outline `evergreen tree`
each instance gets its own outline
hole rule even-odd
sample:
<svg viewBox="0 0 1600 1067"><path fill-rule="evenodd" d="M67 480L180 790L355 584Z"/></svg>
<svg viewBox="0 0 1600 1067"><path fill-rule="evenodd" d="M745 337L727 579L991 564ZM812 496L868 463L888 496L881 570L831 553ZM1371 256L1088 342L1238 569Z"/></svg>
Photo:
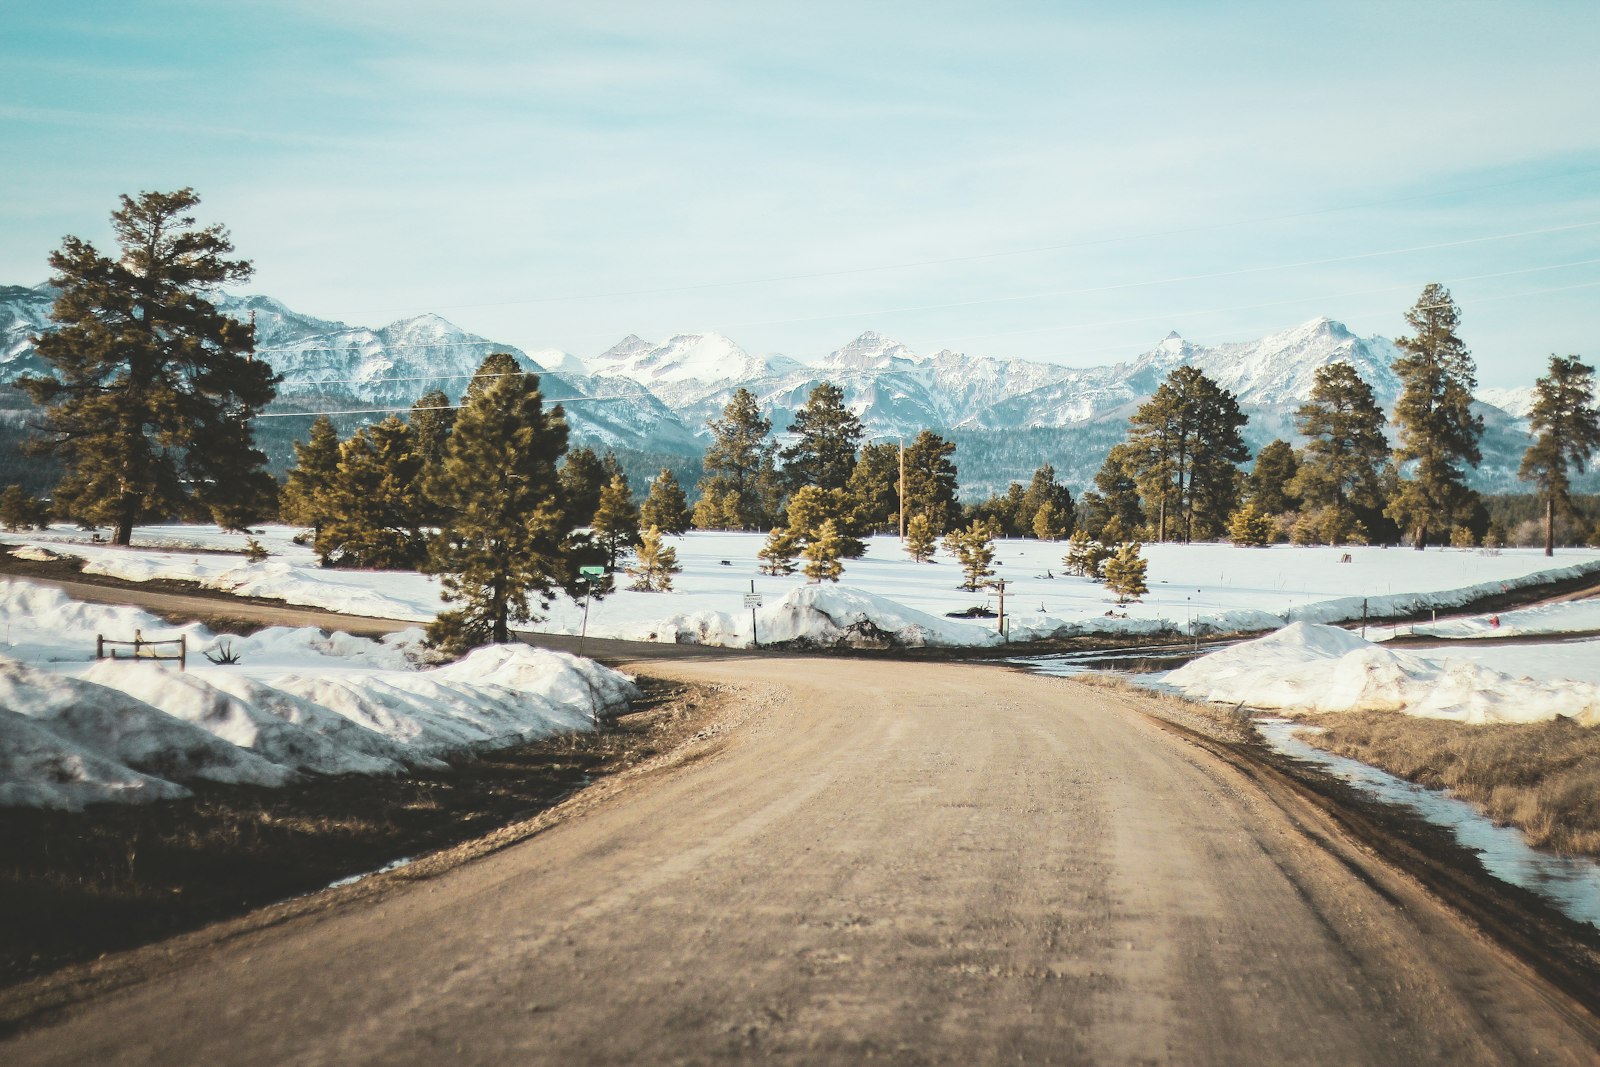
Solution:
<svg viewBox="0 0 1600 1067"><path fill-rule="evenodd" d="M1292 446L1286 441L1275 439L1264 446L1259 453L1247 481L1249 497L1262 515L1272 516L1298 510L1301 500L1292 487L1298 471L1298 463Z"/></svg>
<svg viewBox="0 0 1600 1067"><path fill-rule="evenodd" d="M458 652L485 643L509 643L511 623L537 619L531 600L543 611L556 589L572 580L571 535L576 525L564 507L557 464L567 444L567 425L560 405L545 410L537 376L491 370L470 387L447 443L443 466L427 488L448 516L444 526L429 544L427 570L441 577L443 600L463 606L441 614L429 630L430 643Z"/></svg>
<svg viewBox="0 0 1600 1067"><path fill-rule="evenodd" d="M850 500L844 490L824 490L808 484L799 488L790 498L787 509L788 528L800 543L807 543L817 536L825 522L833 522L839 541L839 553L842 558L855 559L865 555L865 544L850 532Z"/></svg>
<svg viewBox="0 0 1600 1067"><path fill-rule="evenodd" d="M443 461L445 445L454 422L455 410L450 404L449 398L442 390L434 389L425 393L413 403L408 419L412 432L413 445L421 460L424 484L436 474ZM437 508L429 504L423 518L424 523L431 525L439 522L441 517Z"/></svg>
<svg viewBox="0 0 1600 1067"><path fill-rule="evenodd" d="M740 528L740 498L736 491L717 492L712 488L705 491L696 503L692 511L692 521L695 528L702 530L727 530Z"/></svg>
<svg viewBox="0 0 1600 1067"><path fill-rule="evenodd" d="M640 511L633 502L631 491L625 476L619 473L613 475L603 490L591 525L596 543L605 551L607 572L615 571L619 555L638 539L640 527Z"/></svg>
<svg viewBox="0 0 1600 1067"><path fill-rule="evenodd" d="M220 312L209 298L220 285L247 280L252 270L246 261L227 258L235 249L221 224L199 228L190 212L200 199L188 188L173 193L145 192L136 199L125 196L111 217L120 252L108 257L82 239L69 235L51 256L52 284L60 290L50 316L61 328L39 337L34 350L55 373L48 377L23 376L15 383L44 408L44 436L34 450L60 457L68 471L55 493L56 502L76 517L112 526L114 544L129 545L134 524L202 509L226 528L241 528L271 512L276 486L265 470L265 455L255 448L249 421L274 396L277 379L267 362L253 360L254 330Z"/></svg>
<svg viewBox="0 0 1600 1067"><path fill-rule="evenodd" d="M653 524L643 531L640 541L634 548L635 563L627 568L626 572L634 579L630 588L637 591L651 592L656 591L666 592L672 589L672 575L681 572L674 547L664 544L661 530Z"/></svg>
<svg viewBox="0 0 1600 1067"><path fill-rule="evenodd" d="M420 484L421 461L413 446L410 429L398 416L391 415L378 424L360 429L340 445L338 465L326 488L316 496L315 507L325 517L314 547L324 565L344 565L384 569L403 569L416 566L424 557L426 544L420 529L425 503Z"/></svg>
<svg viewBox="0 0 1600 1067"><path fill-rule="evenodd" d="M912 516L907 525L905 550L916 563L930 562L935 553L936 535L925 513Z"/></svg>
<svg viewBox="0 0 1600 1067"><path fill-rule="evenodd" d="M843 405L843 390L824 380L814 387L805 403L796 413L787 431L797 436L795 442L782 451L783 473L791 489L809 485L825 490L846 490L857 461L856 451L863 435L861 420Z"/></svg>
<svg viewBox="0 0 1600 1067"><path fill-rule="evenodd" d="M600 458L590 447L574 446L567 452L559 474L561 487L567 511L578 526L589 526L599 508L602 493L611 478Z"/></svg>
<svg viewBox="0 0 1600 1067"><path fill-rule="evenodd" d="M1220 533L1237 500L1240 477L1237 465L1249 456L1240 431L1246 422L1235 397L1193 366L1175 367L1150 400L1140 406L1131 420L1124 463L1138 488L1158 540L1190 541Z"/></svg>
<svg viewBox="0 0 1600 1067"><path fill-rule="evenodd" d="M1545 506L1545 556L1553 555L1556 511L1572 513L1568 468L1584 472L1588 458L1600 445L1600 413L1595 402L1595 371L1574 355L1563 358L1551 355L1547 374L1536 383L1534 403L1529 416L1535 439L1523 457L1518 477L1536 484Z"/></svg>
<svg viewBox="0 0 1600 1067"><path fill-rule="evenodd" d="M1118 596L1118 605L1138 600L1148 592L1147 580L1147 561L1140 555L1140 545L1136 542L1130 542L1122 545L1104 564L1105 585Z"/></svg>
<svg viewBox="0 0 1600 1067"><path fill-rule="evenodd" d="M899 500L899 446L888 443L869 443L863 446L846 489L852 504L852 527L862 532L894 532L898 526Z"/></svg>
<svg viewBox="0 0 1600 1067"><path fill-rule="evenodd" d="M1389 502L1388 514L1410 531L1415 549L1424 550L1430 530L1446 528L1469 515L1478 499L1466 483L1462 464L1475 466L1481 459L1478 442L1483 430L1483 420L1471 412L1472 391L1475 386L1475 364L1457 334L1461 315L1447 289L1431 282L1405 317L1415 334L1395 339L1403 354L1391 367L1400 378L1403 390L1393 413L1400 433L1395 458L1402 465L1412 464L1411 476L1401 482L1398 495Z"/></svg>
<svg viewBox="0 0 1600 1067"><path fill-rule="evenodd" d="M1062 561L1064 569L1070 574L1082 576L1098 581L1103 580L1103 566L1110 553L1103 543L1090 537L1086 530L1080 528L1073 533L1069 541L1069 548Z"/></svg>
<svg viewBox="0 0 1600 1067"><path fill-rule="evenodd" d="M651 482L647 496L640 508L640 522L642 526L652 526L667 534L682 535L689 527L691 512L687 505L684 490L671 470L663 467L658 477Z"/></svg>
<svg viewBox="0 0 1600 1067"><path fill-rule="evenodd" d="M1382 471L1390 450L1383 431L1385 420L1369 386L1350 363L1341 361L1318 368L1309 400L1296 413L1297 430L1309 439L1289 491L1300 497L1317 540L1334 544L1364 539L1383 507Z"/></svg>
<svg viewBox="0 0 1600 1067"><path fill-rule="evenodd" d="M722 417L707 422L713 437L702 462L705 474L700 483L701 497L714 496L730 528L750 530L768 525L777 512L777 496L782 494L774 457L775 445L768 439L772 422L761 414L758 402L753 394L741 386L725 407ZM729 507L728 495L733 494L733 506Z"/></svg>
<svg viewBox="0 0 1600 1067"><path fill-rule="evenodd" d="M492 387L502 378L520 376L525 373L522 367L511 353L497 352L487 355L473 375L463 396L463 403Z"/></svg>
<svg viewBox="0 0 1600 1067"><path fill-rule="evenodd" d="M284 522L313 529L314 534L320 534L327 515L322 509L326 502L326 493L337 472L340 452L340 443L333 422L325 415L320 415L312 422L307 443L293 442L293 448L298 463L288 472L285 484L280 492L279 513Z"/></svg>
<svg viewBox="0 0 1600 1067"><path fill-rule="evenodd" d="M834 519L827 519L805 545L801 553L807 561L803 570L811 582L818 583L825 580L837 582L845 569L841 561L842 539Z"/></svg>
<svg viewBox="0 0 1600 1067"><path fill-rule="evenodd" d="M1049 500L1045 500L1034 514L1032 533L1038 540L1059 541L1069 533L1071 522L1070 512L1063 514L1057 512L1055 504Z"/></svg>
<svg viewBox="0 0 1600 1067"><path fill-rule="evenodd" d="M764 574L778 576L792 574L795 569L795 560L800 551L801 545L800 540L790 526L779 526L772 529L758 553L760 562L758 569Z"/></svg>
<svg viewBox="0 0 1600 1067"><path fill-rule="evenodd" d="M960 514L957 498L957 468L950 458L955 452L955 444L926 429L918 434L905 452L905 504L907 519L919 514L925 515L936 536L942 534L954 526Z"/></svg>
<svg viewBox="0 0 1600 1067"><path fill-rule="evenodd" d="M1083 504L1089 535L1102 542L1119 542L1134 537L1142 524L1142 508L1136 484L1129 472L1130 450L1125 442L1112 447L1094 480L1096 489L1085 493Z"/></svg>
<svg viewBox="0 0 1600 1067"><path fill-rule="evenodd" d="M1272 517L1261 509L1253 500L1241 506L1231 517L1228 530L1230 540L1237 546L1263 547L1271 542L1275 527Z"/></svg>
<svg viewBox="0 0 1600 1067"><path fill-rule="evenodd" d="M971 591L976 591L995 575L991 565L994 557L993 528L983 522L975 520L966 528L948 533L944 539L945 548L961 565L964 578L961 588Z"/></svg>
<svg viewBox="0 0 1600 1067"><path fill-rule="evenodd" d="M33 528L47 529L49 521L49 508L44 502L33 497L19 484L13 483L0 493L0 525L12 532Z"/></svg>
<svg viewBox="0 0 1600 1067"><path fill-rule="evenodd" d="M1021 535L1032 535L1043 539L1056 540L1070 533L1073 523L1074 505L1069 488L1065 484L1057 482L1055 468L1047 462L1036 469L1017 506L1016 521ZM1050 529L1062 531L1053 536L1039 534L1038 512L1048 504L1052 513Z"/></svg>

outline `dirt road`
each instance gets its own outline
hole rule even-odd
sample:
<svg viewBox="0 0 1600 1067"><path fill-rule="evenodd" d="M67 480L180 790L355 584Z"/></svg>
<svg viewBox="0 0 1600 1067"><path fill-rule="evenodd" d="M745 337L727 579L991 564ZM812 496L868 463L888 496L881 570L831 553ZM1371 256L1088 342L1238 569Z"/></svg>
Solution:
<svg viewBox="0 0 1600 1067"><path fill-rule="evenodd" d="M693 758L617 785L543 834L436 877L205 944L175 967L153 961L150 979L86 1004L0 1047L5 1063L478 1064L743 1061L850 1063L871 1057L904 1063L1475 1064L1596 1062L1595 1024L1468 929L1408 881L1341 839L1313 809L1263 788L1089 686L973 666L786 658L652 663L649 671L727 684L733 724Z"/></svg>

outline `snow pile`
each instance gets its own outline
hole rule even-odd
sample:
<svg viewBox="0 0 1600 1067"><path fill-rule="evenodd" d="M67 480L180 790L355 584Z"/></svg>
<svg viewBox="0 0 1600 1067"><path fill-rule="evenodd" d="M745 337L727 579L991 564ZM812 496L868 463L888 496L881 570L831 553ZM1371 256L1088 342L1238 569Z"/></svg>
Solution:
<svg viewBox="0 0 1600 1067"><path fill-rule="evenodd" d="M1600 723L1600 683L1569 678L1514 675L1449 654L1425 655L1392 651L1336 627L1302 622L1261 638L1226 648L1201 658L1165 676L1163 681L1192 698L1261 708L1330 711L1380 710L1473 723L1542 721L1565 715L1588 725Z"/></svg>
<svg viewBox="0 0 1600 1067"><path fill-rule="evenodd" d="M10 655L0 655L0 804L76 809L104 801L147 801L187 795L181 783L198 780L276 788L307 774L391 774L439 763L442 756L582 729L626 706L638 693L630 678L585 659L519 645L481 649L451 665L420 671L412 660L422 635L416 629L375 641L309 628L271 628L248 637L219 637L194 624L176 630L138 609L77 603L58 591L16 581L0 581L0 609ZM192 660L186 673L167 662L92 659L95 633L127 639L137 630L153 641L185 633ZM239 658L238 665L211 665L194 650L225 642Z"/></svg>

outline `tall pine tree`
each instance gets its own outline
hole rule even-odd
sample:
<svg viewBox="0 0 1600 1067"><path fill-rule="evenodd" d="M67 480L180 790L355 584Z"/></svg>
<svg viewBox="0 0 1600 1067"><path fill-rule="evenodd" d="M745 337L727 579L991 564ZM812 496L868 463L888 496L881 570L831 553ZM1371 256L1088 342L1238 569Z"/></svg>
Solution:
<svg viewBox="0 0 1600 1067"><path fill-rule="evenodd" d="M814 387L805 403L796 413L788 429L797 439L782 451L783 473L791 489L812 485L824 490L845 489L857 462L857 448L863 435L860 419L843 405L843 390L825 380Z"/></svg>
<svg viewBox="0 0 1600 1067"><path fill-rule="evenodd" d="M642 527L655 527L667 534L680 535L688 529L691 517L683 488L671 470L663 467L657 478L651 481L647 496L640 508L640 522Z"/></svg>
<svg viewBox="0 0 1600 1067"><path fill-rule="evenodd" d="M500 376L476 380L456 418L440 472L430 481L429 492L446 513L442 530L430 541L427 570L441 577L442 599L462 607L442 613L429 628L429 641L456 653L484 643L509 643L511 623L532 621L547 606L555 590L570 581L570 536L576 525L565 509L557 464L567 444L567 425L560 405L545 410L537 375L494 372Z"/></svg>
<svg viewBox="0 0 1600 1067"><path fill-rule="evenodd" d="M634 502L626 476L619 472L613 475L603 490L591 525L595 541L605 551L607 571L616 571L618 557L638 539L640 530L640 512Z"/></svg>
<svg viewBox="0 0 1600 1067"><path fill-rule="evenodd" d="M120 252L110 257L78 237L68 236L50 258L53 285L61 290L50 315L60 328L37 339L36 352L55 372L51 377L22 377L16 384L45 409L45 436L34 447L62 459L68 472L54 495L61 509L78 519L112 526L114 544L129 545L134 524L202 510L224 527L240 528L270 512L276 488L253 441L250 419L273 398L277 379L267 362L253 360L253 329L221 313L210 299L220 285L246 280L253 271L246 261L227 258L235 250L223 225L199 227L190 213L200 199L188 188L171 193L143 192L137 199L125 196L111 218Z"/></svg>
<svg viewBox="0 0 1600 1067"><path fill-rule="evenodd" d="M930 430L923 429L905 450L905 508L907 520L918 514L925 515L935 535L940 535L953 528L960 518L960 509L957 499L957 468L951 458L956 450L956 445Z"/></svg>
<svg viewBox="0 0 1600 1067"><path fill-rule="evenodd" d="M1447 289L1431 282L1405 316L1414 333L1395 341L1404 354L1391 366L1402 381L1402 392L1393 413L1400 435L1394 459L1411 475L1401 481L1398 494L1389 504L1388 514L1411 532L1414 549L1424 550L1431 531L1443 531L1468 518L1477 503L1477 494L1467 486L1463 466L1475 466L1482 459L1478 445L1484 422L1470 410L1476 368L1468 350L1457 335L1461 315Z"/></svg>
<svg viewBox="0 0 1600 1067"><path fill-rule="evenodd" d="M319 534L326 519L326 492L336 475L339 461L340 443L333 422L325 415L319 415L311 425L307 442L293 442L297 463L289 472L280 494L279 506L280 518L285 522L311 528L314 534Z"/></svg>
<svg viewBox="0 0 1600 1067"><path fill-rule="evenodd" d="M1290 490L1300 498L1306 513L1302 520L1313 527L1312 539L1338 544L1366 539L1383 506L1382 473L1390 452L1384 432L1385 419L1371 389L1349 362L1342 361L1318 367L1309 399L1296 411L1297 430L1308 439Z"/></svg>
<svg viewBox="0 0 1600 1067"><path fill-rule="evenodd" d="M1583 471L1590 456L1600 445L1600 417L1595 398L1595 371L1576 356L1560 357L1551 355L1548 373L1536 383L1534 402L1529 417L1535 438L1522 460L1518 477L1536 484L1545 506L1545 556L1553 556L1555 519L1558 511L1572 512L1568 468Z"/></svg>
<svg viewBox="0 0 1600 1067"><path fill-rule="evenodd" d="M744 530L759 529L768 525L777 512L778 478L775 461L775 446L769 438L771 423L761 412L755 396L742 386L728 402L721 417L707 422L713 437L703 459L704 476L699 483L700 495L717 503L716 510L727 525Z"/></svg>
<svg viewBox="0 0 1600 1067"><path fill-rule="evenodd" d="M1124 461L1143 498L1144 508L1159 540L1190 541L1220 534L1236 505L1240 480L1238 465L1249 456L1240 431L1246 421L1234 395L1193 366L1176 367L1153 395L1132 417Z"/></svg>
<svg viewBox="0 0 1600 1067"><path fill-rule="evenodd" d="M421 483L422 466L408 425L394 414L375 425L362 428L340 445L338 466L329 482L316 497L315 505L324 517L314 548L324 564L403 570L417 565L425 555L426 542L420 528L427 505Z"/></svg>

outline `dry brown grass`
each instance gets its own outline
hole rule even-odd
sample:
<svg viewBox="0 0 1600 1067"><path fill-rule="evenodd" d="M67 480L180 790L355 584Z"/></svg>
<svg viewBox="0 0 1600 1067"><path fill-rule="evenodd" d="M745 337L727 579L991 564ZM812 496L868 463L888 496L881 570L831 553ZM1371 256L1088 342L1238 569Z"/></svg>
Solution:
<svg viewBox="0 0 1600 1067"><path fill-rule="evenodd" d="M1564 853L1600 856L1600 729L1581 726L1566 718L1539 724L1470 725L1393 713L1371 712L1298 716L1299 720L1327 728L1325 733L1303 735L1303 739L1329 751L1362 761L1419 784L1448 791L1483 808L1494 821L1519 827L1532 845Z"/></svg>

